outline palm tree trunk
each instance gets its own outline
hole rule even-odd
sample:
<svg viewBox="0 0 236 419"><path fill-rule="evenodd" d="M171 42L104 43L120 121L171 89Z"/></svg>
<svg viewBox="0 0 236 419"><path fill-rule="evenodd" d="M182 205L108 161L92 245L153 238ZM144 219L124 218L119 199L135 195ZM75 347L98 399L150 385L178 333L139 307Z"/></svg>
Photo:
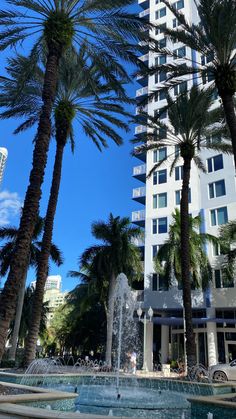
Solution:
<svg viewBox="0 0 236 419"><path fill-rule="evenodd" d="M56 90L58 69L60 54L56 49L51 49L48 54L46 66L44 83L42 99L43 99L43 104L35 144L33 156L33 164L30 176L30 182L26 194L15 248L14 257L11 262L10 271L1 296L0 303L0 361L5 348L5 343L10 322L13 318L15 311L18 292L22 285L27 267L31 241L39 209L39 203L41 196L41 186L44 178L44 174L47 160L47 156L51 131L51 123L50 118Z"/></svg>
<svg viewBox="0 0 236 419"><path fill-rule="evenodd" d="M13 331L12 338L12 344L10 349L9 350L8 359L11 360L15 361L16 355L17 346L21 321L22 311L24 302L25 290L25 286L27 274L25 276L24 282L21 287L19 291L17 302L17 305L15 318Z"/></svg>
<svg viewBox="0 0 236 419"><path fill-rule="evenodd" d="M187 366L190 367L196 364L196 356L195 341L193 329L192 316L191 282L190 269L190 254L189 231L189 188L191 165L191 158L185 158L183 168L183 178L182 191L180 211L181 219L181 269L182 273L183 295L183 302L185 318L186 330L186 344Z"/></svg>
<svg viewBox="0 0 236 419"><path fill-rule="evenodd" d="M223 104L226 120L231 136L234 157L235 169L236 167L236 116L234 100L234 96L229 93L221 93L221 97Z"/></svg>
<svg viewBox="0 0 236 419"><path fill-rule="evenodd" d="M41 252L40 254L39 265L37 269L37 279L33 305L32 316L29 329L26 340L24 359L24 365L27 366L35 359L36 347L38 337L41 318L45 285L47 277L53 230L54 220L58 199L61 177L63 154L66 141L66 135L63 141L57 141L57 146L55 158L52 182L49 200L47 210L45 221Z"/></svg>
<svg viewBox="0 0 236 419"><path fill-rule="evenodd" d="M107 321L107 327L106 348L106 354L105 359L108 366L111 367L112 344L113 326L114 310L115 294L116 278L114 273L113 272L109 285L108 300Z"/></svg>

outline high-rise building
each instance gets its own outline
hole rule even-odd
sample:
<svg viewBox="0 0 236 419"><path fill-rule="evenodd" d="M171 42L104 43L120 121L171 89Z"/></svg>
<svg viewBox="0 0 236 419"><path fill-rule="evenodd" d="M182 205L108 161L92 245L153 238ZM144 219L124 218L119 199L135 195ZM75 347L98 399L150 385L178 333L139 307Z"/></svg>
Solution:
<svg viewBox="0 0 236 419"><path fill-rule="evenodd" d="M49 277L48 275L45 286L45 291L49 290L56 289L60 291L61 289L61 287L62 279L60 275L50 275ZM34 282L31 282L31 287L32 285L35 289L36 283L36 281L32 281Z"/></svg>
<svg viewBox="0 0 236 419"><path fill-rule="evenodd" d="M164 148L137 156L142 163L133 168L133 176L141 185L133 190L133 199L143 205L142 209L132 213L132 222L145 229L145 242L141 244L144 255L144 288L142 306L143 311L147 312L151 305L154 315L151 322L146 323L146 338L144 354L146 365L150 371L160 355L161 363L166 363L168 359L184 359L184 329L182 291L175 282L168 290L160 275L155 272L153 264L153 258L161 245L167 240L169 226L172 220L172 214L175 208L180 208L180 192L182 184L182 172L181 165L175 169L174 174L170 176L170 162L162 166L148 178L146 177L155 163L176 150L168 150ZM236 358L236 297L235 282L225 283L221 270L222 260L219 249L208 244L206 249L213 271L213 281L209 289L205 292L199 289L192 291L193 320L197 354L197 362L206 365L210 365ZM228 221L236 218L236 195L235 172L233 157L216 152L204 151L201 156L207 169L207 174L202 173L193 165L191 170L190 189L190 212L193 217L200 213L202 218L201 230L214 235L218 235L218 227ZM169 27L174 28L179 25L175 17L161 0L137 0L143 11L139 14L153 23L157 22L159 26L154 35L162 46L176 51L179 61L186 62L186 58L197 63L206 58L197 55L193 50L180 43L173 43L165 37L161 28ZM155 76L145 77L139 77L138 81L141 86L136 93L138 114L140 101L152 91L163 85L167 76L164 72L159 72ZM188 21L197 22L198 16L194 0L171 0L178 10L184 13ZM147 105L148 114L153 116L155 111L161 109L166 103L165 97L162 93L158 93L153 101ZM140 58L151 66L155 63L163 63L171 58L147 52ZM137 138L147 131L147 127L141 125L136 127L135 132ZM186 76L186 86L189 88L197 81ZM175 87L173 94L179 94L179 87ZM164 118L169 117L164 114Z"/></svg>
<svg viewBox="0 0 236 419"><path fill-rule="evenodd" d="M0 150L0 183L1 183L3 176L3 174L6 162L8 156L8 152L6 148L1 147Z"/></svg>

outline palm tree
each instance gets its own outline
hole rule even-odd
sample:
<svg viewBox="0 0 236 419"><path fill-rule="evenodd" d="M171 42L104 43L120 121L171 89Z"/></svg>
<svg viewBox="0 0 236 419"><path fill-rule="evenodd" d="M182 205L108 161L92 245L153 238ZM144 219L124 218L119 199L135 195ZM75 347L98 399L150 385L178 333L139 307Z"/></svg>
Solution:
<svg viewBox="0 0 236 419"><path fill-rule="evenodd" d="M107 222L100 221L92 223L92 233L95 238L103 243L87 248L82 254L80 260L81 272L88 272L88 278L96 282L99 293L106 290L105 306L107 322L106 351L106 363L111 367L112 336L113 328L114 302L114 296L116 284L116 279L119 273L124 272L129 278L141 276L142 268L140 254L138 248L131 242L135 238L140 237L141 233L139 228L130 226L130 222L128 218L114 217L111 213ZM71 275L81 277L81 273L72 271Z"/></svg>
<svg viewBox="0 0 236 419"><path fill-rule="evenodd" d="M233 279L234 281L235 270L236 250L235 246L236 242L236 221L232 220L227 223L219 228L219 242L220 254L224 256L221 262L221 266L224 282L232 285Z"/></svg>
<svg viewBox="0 0 236 419"><path fill-rule="evenodd" d="M190 252L190 263L191 283L192 287L206 289L208 286L212 278L212 269L209 260L205 251L204 246L209 242L215 245L219 243L219 240L214 236L204 233L200 233L200 229L202 224L202 220L200 215L195 217L189 216L188 218L189 226ZM170 286L175 277L181 287L182 285L181 256L181 222L180 211L176 208L174 213L172 214L173 220L169 228L169 236L167 240L160 248L154 260L155 268L157 272L165 277L167 286Z"/></svg>
<svg viewBox="0 0 236 419"><path fill-rule="evenodd" d="M107 139L111 138L117 145L122 144L122 137L114 131L114 126L128 131L128 125L120 118L128 115L120 103L131 101L123 94L121 98L111 94L110 86L102 84L99 80L99 73L94 65L87 67L83 48L78 56L69 51L62 59L59 71L59 76L56 96L53 109L55 139L57 144L51 190L45 222L42 250L40 257L40 261L37 271L37 281L35 295L35 301L31 323L26 341L25 356L25 364L27 365L34 359L44 293L44 289L47 276L48 260L52 237L54 220L58 198L64 149L68 139L71 143L73 151L74 143L73 125L77 122L82 128L86 136L92 140L100 151L107 146ZM9 107L1 115L6 118L25 115L26 119L18 128L16 132L22 131L35 123L39 117L41 101L41 93L43 78L44 77L39 67L28 80L17 101L12 102L12 98L16 97L17 86L19 77L28 62L27 58L19 56L9 62L8 71L12 78L2 82L4 94L0 102L0 106Z"/></svg>
<svg viewBox="0 0 236 419"><path fill-rule="evenodd" d="M18 338L21 344L24 344L27 333L29 327L30 321L32 314L33 303L34 297L34 293L35 291L33 287L29 286L24 290L24 297L23 302L22 313L20 319L20 324ZM40 326L39 337L43 337L47 329L47 316L49 311L48 306L48 302L44 302L42 308L42 312ZM16 317L13 323L13 332L14 334L15 323L18 319Z"/></svg>
<svg viewBox="0 0 236 419"><path fill-rule="evenodd" d="M234 98L236 90L236 57L235 53L236 37L236 5L235 1L227 0L203 0L195 1L196 6L200 20L198 24L188 22L182 13L175 8L174 4L171 4L169 0L162 0L165 4L175 16L179 25L176 29L168 28L164 29L164 34L174 42L181 42L193 50L199 53L199 63L197 57L195 62L189 59L183 57L180 62L168 63L159 66L155 66L150 70L152 75L158 71L164 71L168 73L166 88L171 88L187 81L181 77L187 75L194 75L194 79L198 78L204 81L212 81L217 89L219 95L222 100L225 116L231 136L234 155L235 167L236 165L236 116ZM179 58L176 52L167 48L160 48L157 41L152 41L152 47L153 51L174 59ZM187 63L183 66L183 58Z"/></svg>
<svg viewBox="0 0 236 419"><path fill-rule="evenodd" d="M152 132L147 135L146 143L136 148L135 154L149 150L158 149L165 147L178 147L180 153L170 153L165 159L154 165L151 173L163 164L167 159L172 159L170 174L172 174L175 166L183 162L183 180L181 194L180 210L181 218L181 271L183 287L183 303L185 311L186 327L186 347L188 366L195 365L195 349L192 318L191 291L191 280L189 224L189 189L191 166L193 161L200 170L206 171L203 163L199 155L201 149L206 148L223 152L231 152L231 146L225 142L216 142L210 143L206 138L212 135L222 135L224 132L224 127L221 123L221 117L220 113L217 109L210 112L210 108L213 102L212 95L212 89L210 88L205 91L201 91L197 86L193 86L189 93L185 93L179 96L175 102L168 94L167 97L167 105L169 121L168 124L161 122L158 114L153 117L149 116L149 121L147 125Z"/></svg>
<svg viewBox="0 0 236 419"><path fill-rule="evenodd" d="M88 58L96 62L105 80L109 81L115 91L124 91L117 80L129 80L128 74L119 59L137 63L136 53L139 49L137 41L144 39L147 26L144 22L126 9L134 0L70 0L6 0L14 9L0 9L0 21L1 25L0 38L0 50L23 43L30 38L34 39L34 44L30 54L31 65L26 68L24 76L19 82L19 91L33 71L38 60L43 60L42 51L46 52L46 58L43 88L42 93L42 105L34 147L32 167L29 183L25 198L15 249L15 256L12 260L8 277L1 295L0 312L0 360L3 353L9 324L14 314L18 290L23 281L28 261L30 244L39 208L39 203L41 196L41 186L43 181L47 158L51 128L50 118L56 91L59 64L64 52L73 45L75 49L85 43L88 54Z"/></svg>
<svg viewBox="0 0 236 419"><path fill-rule="evenodd" d="M4 227L0 229L0 239L4 241L4 243L1 247L0 252L0 276L4 277L8 272L12 257L14 257L14 251L18 230L16 227ZM19 334L25 291L25 286L27 274L26 270L24 281L19 291L18 295L14 326L11 338L11 347L9 351L9 359L15 360L16 351ZM30 256L28 262L28 268L31 267L37 269L39 265L40 255L42 244L40 238L43 232L44 220L42 217L38 217L31 243L30 250ZM58 267L63 263L62 254L55 244L52 243L50 251L50 258ZM28 322L30 321L30 316Z"/></svg>

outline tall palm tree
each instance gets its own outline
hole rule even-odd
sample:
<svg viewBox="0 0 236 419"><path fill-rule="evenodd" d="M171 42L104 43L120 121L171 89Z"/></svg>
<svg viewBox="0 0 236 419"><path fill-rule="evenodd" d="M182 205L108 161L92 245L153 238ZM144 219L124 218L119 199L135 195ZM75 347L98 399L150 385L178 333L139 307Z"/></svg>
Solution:
<svg viewBox="0 0 236 419"><path fill-rule="evenodd" d="M54 220L58 198L64 149L69 139L73 150L75 145L73 129L77 122L82 128L86 136L92 140L100 151L107 146L107 139L111 138L117 145L122 144L122 137L114 131L114 126L128 131L128 126L121 118L128 115L121 105L130 101L123 93L119 98L112 94L110 86L100 82L97 66L93 65L87 66L86 61L84 47L77 56L71 51L66 53L61 61L56 95L53 110L54 132L57 145L51 190L46 217L40 261L37 271L37 281L35 295L35 301L31 323L26 341L25 356L25 364L27 365L34 359L44 293L44 289L47 276L47 267L52 237ZM19 56L9 61L8 72L12 78L2 81L2 99L0 99L0 106L9 108L0 115L5 118L20 116L24 115L25 119L15 132L19 132L30 127L38 120L41 107L41 94L43 83L43 73L38 66L35 71L27 81L21 92L17 97L18 81L29 61L26 57Z"/></svg>
<svg viewBox="0 0 236 419"><path fill-rule="evenodd" d="M137 277L141 275L142 269L141 259L139 250L132 242L133 239L141 235L140 229L136 227L131 227L129 218L114 217L111 213L107 222L100 221L92 223L92 233L95 238L103 243L87 248L82 254L80 260L81 271L89 271L91 279L97 281L99 291L106 289L106 293L105 306L107 322L106 351L106 363L111 367L112 336L113 328L114 302L114 297L117 275L122 272L126 274L128 278ZM70 273L75 277L77 272ZM76 276L82 276L78 272Z"/></svg>
<svg viewBox="0 0 236 419"><path fill-rule="evenodd" d="M0 276L3 277L7 275L11 261L14 256L14 250L17 237L18 229L12 226L13 227L6 227L0 228L0 240L4 241L4 243L0 249ZM27 274L27 270L26 272L24 280L18 294L16 311L14 325L11 340L11 347L9 351L9 359L15 360L16 351L19 334L25 291L25 286ZM30 254L28 262L28 268L31 267L37 269L39 265L40 255L42 248L42 242L39 240L42 235L45 220L41 217L38 217L31 243L30 250ZM50 251L50 258L58 267L63 263L62 254L55 244L52 243ZM28 322L29 324L30 319L29 317Z"/></svg>
<svg viewBox="0 0 236 419"><path fill-rule="evenodd" d="M33 287L29 286L24 290L23 306L22 309L22 313L20 319L20 324L18 336L18 339L21 345L25 343L25 338L26 338L32 314L33 303L34 299L34 293L35 291ZM47 316L49 311L48 306L48 302L44 302L42 308L42 312L40 326L39 336L42 337L45 333L47 329ZM14 332L15 323L18 319L16 317L13 323L13 334Z"/></svg>
<svg viewBox="0 0 236 419"><path fill-rule="evenodd" d="M218 244L219 240L214 236L205 233L201 233L200 230L202 224L202 220L200 216L193 217L189 216L188 220L189 224L190 252L190 261L191 285L195 288L201 288L206 289L212 278L212 269L209 260L205 251L204 246L208 243ZM154 260L154 263L156 271L165 277L167 286L170 286L174 278L178 281L181 287L182 285L181 256L181 222L180 211L176 208L174 213L172 214L173 220L169 228L169 237L160 248Z"/></svg>
<svg viewBox="0 0 236 419"><path fill-rule="evenodd" d="M19 90L34 69L36 63L42 56L42 50L46 51L44 82L42 93L42 105L33 155L32 169L30 175L29 184L26 194L15 249L15 256L11 263L10 271L1 296L0 311L0 360L3 353L9 324L14 314L18 289L23 281L28 261L30 243L37 217L41 195L41 186L43 181L47 158L51 128L50 118L56 90L59 63L64 52L73 45L75 49L85 42L88 53L88 57L96 62L100 69L104 79L108 80L112 85L115 91L123 90L116 79L129 80L128 74L119 59L137 63L136 53L138 49L137 41L144 40L147 24L124 8L132 4L134 0L71 0L6 0L14 9L0 9L0 50L23 43L30 38L35 41L30 54L31 64L26 70L24 76L19 82ZM18 281L14 281L17 276Z"/></svg>
<svg viewBox="0 0 236 419"><path fill-rule="evenodd" d="M197 86L193 86L189 93L185 93L179 96L175 102L170 95L167 95L167 104L169 123L160 122L159 115L150 116L147 125L150 131L144 144L136 148L135 154L154 149L159 149L164 147L179 146L179 154L171 153L167 155L165 159L154 165L151 173L163 164L168 159L172 159L170 174L172 174L175 166L183 162L183 180L182 184L180 208L181 220L181 271L183 287L183 303L185 311L186 327L186 343L187 361L189 366L195 364L195 348L192 319L191 288L191 280L189 224L189 190L191 166L194 162L200 170L206 171L199 154L200 150L206 148L223 152L231 152L231 146L226 142L209 143L206 138L212 135L219 135L224 133L224 127L221 123L221 116L219 110L209 111L213 102L212 95L212 88L202 92Z"/></svg>
<svg viewBox="0 0 236 419"><path fill-rule="evenodd" d="M198 78L204 81L212 81L216 87L219 95L222 100L226 120L230 131L234 155L235 167L236 165L236 115L234 97L236 90L236 54L235 50L236 40L236 5L235 1L229 0L203 0L195 1L196 6L200 20L198 24L188 22L184 15L168 0L163 0L163 3L167 6L177 19L178 27L174 29L169 27L164 30L164 34L174 42L181 42L199 54L199 60L197 57L194 61L183 57L180 62L175 60L179 56L175 51L168 48L160 48L158 41L153 41L152 46L153 51L175 59L174 63L167 63L159 66L155 66L150 70L152 75L158 71L164 71L168 73L167 82L166 86L172 88L178 84L184 83L187 81L181 77L187 75L194 75L195 79ZM182 64L184 59L186 62L186 66Z"/></svg>
<svg viewBox="0 0 236 419"><path fill-rule="evenodd" d="M221 261L221 267L224 278L224 282L230 284L233 282L235 273L236 247L235 249L236 239L236 221L232 220L227 223L219 228L219 240L220 254L224 256L223 261Z"/></svg>

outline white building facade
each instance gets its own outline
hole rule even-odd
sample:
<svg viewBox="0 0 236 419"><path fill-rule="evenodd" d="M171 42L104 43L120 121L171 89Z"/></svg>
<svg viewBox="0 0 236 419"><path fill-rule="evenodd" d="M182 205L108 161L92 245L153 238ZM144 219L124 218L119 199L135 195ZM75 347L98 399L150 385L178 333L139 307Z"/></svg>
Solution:
<svg viewBox="0 0 236 419"><path fill-rule="evenodd" d="M2 182L4 170L5 169L6 161L8 156L8 152L6 148L2 147L0 147L0 183Z"/></svg>
<svg viewBox="0 0 236 419"><path fill-rule="evenodd" d="M168 237L168 229L172 219L171 215L176 207L180 209L180 192L182 184L181 164L170 177L170 163L163 164L151 177L146 178L154 164L176 150L168 150L164 148L157 151L152 151L139 156L140 162L133 170L133 175L137 182L137 187L133 191L133 199L144 206L139 210L132 213L132 221L136 224L145 228L145 241L143 245L144 259L144 289L142 307L143 311L147 311L150 305L154 311L153 321L147 324L145 348L146 364L150 371L157 362L166 363L168 359L179 360L184 358L184 335L182 293L176 282L168 291L165 284L154 270L153 259L159 247ZM213 269L213 281L210 288L205 292L198 290L192 291L193 319L197 354L197 362L207 366L222 362L229 361L236 358L236 282L224 283L221 273L222 256L219 254L219 250L208 245L206 249ZM190 213L194 216L201 214L202 220L201 231L217 235L219 226L236 218L236 193L235 170L232 156L207 151L201 154L207 170L206 174L199 172L196 166L192 166L190 184ZM174 16L161 0L137 0L142 9L140 15L155 23L172 28L179 25ZM138 79L140 86L136 93L137 103L137 114L139 102L147 94L165 81L167 75L160 73L148 78L143 77ZM180 43L173 44L164 37L162 30L158 29L155 34L156 38L165 46L178 52L179 60L187 59L197 61L204 58L197 56L194 51ZM183 12L189 21L196 22L198 18L194 0L171 0L175 7ZM148 104L148 114L153 115L155 111L162 108L166 103L164 96L158 94L153 102ZM156 62L163 63L164 58L147 52L140 58L151 66ZM136 126L135 133L137 137L146 131L146 126ZM188 89L192 86L195 80L186 78ZM174 93L178 94L178 87Z"/></svg>

